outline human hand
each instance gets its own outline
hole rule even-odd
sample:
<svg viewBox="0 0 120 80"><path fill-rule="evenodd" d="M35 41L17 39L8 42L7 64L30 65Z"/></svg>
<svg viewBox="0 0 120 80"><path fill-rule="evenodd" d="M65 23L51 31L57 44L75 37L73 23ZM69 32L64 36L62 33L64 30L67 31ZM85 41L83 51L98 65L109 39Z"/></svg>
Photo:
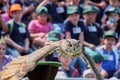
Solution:
<svg viewBox="0 0 120 80"><path fill-rule="evenodd" d="M27 53L29 49L29 47L25 47L25 52Z"/></svg>
<svg viewBox="0 0 120 80"><path fill-rule="evenodd" d="M91 44L89 44L89 47L93 49L95 48L95 45Z"/></svg>
<svg viewBox="0 0 120 80"><path fill-rule="evenodd" d="M21 46L18 46L16 47L19 52L24 52L25 50L25 48Z"/></svg>

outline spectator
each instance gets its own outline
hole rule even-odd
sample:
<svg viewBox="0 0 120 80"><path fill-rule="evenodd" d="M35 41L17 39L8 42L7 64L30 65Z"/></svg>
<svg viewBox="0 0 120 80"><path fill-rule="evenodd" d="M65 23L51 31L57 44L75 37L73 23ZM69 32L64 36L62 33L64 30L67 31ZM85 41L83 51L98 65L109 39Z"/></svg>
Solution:
<svg viewBox="0 0 120 80"><path fill-rule="evenodd" d="M31 2L30 0L10 0L9 3L10 1L10 5L17 3L21 5L23 10L22 15L23 15L21 21L27 25L28 25L28 24L32 18L33 13L35 15L34 10L35 12L35 10L38 5L39 1L35 0ZM35 17L36 16L34 16L34 17Z"/></svg>
<svg viewBox="0 0 120 80"><path fill-rule="evenodd" d="M6 55L6 51L7 47L5 38L3 37L1 37L0 42L0 71L3 70L4 66L8 63L12 61L13 57L12 59L12 56L8 55Z"/></svg>
<svg viewBox="0 0 120 80"><path fill-rule="evenodd" d="M20 4L13 4L12 6L11 4L10 11L11 14L13 19L12 20L8 22L9 32L7 35L7 41L8 45L9 45L7 50L11 53L12 56L13 54L13 57L19 57L17 56L28 54L32 52L31 50L30 52L30 49L29 44L30 46L29 38L29 34L27 28L25 24L21 22L22 14L22 8Z"/></svg>
<svg viewBox="0 0 120 80"><path fill-rule="evenodd" d="M29 24L28 27L29 33L30 31L30 36L32 40L33 45L37 48L40 47L44 46L44 42L46 41L46 34L49 33L50 29L51 31L51 25L52 27L50 20L48 12L48 9L45 7L41 7L36 9L37 19L36 20L32 20Z"/></svg>
<svg viewBox="0 0 120 80"><path fill-rule="evenodd" d="M63 22L66 18L66 6L65 6L61 4L60 4L62 0L43 0L39 5L37 8L44 6L46 6L48 10L49 15L50 14L52 21L53 24L58 24L62 32L64 31L63 24Z"/></svg>
<svg viewBox="0 0 120 80"><path fill-rule="evenodd" d="M98 68L99 72L102 66L102 62L106 59L104 55L103 57L99 52L95 51L89 54L89 55L94 61L96 65L94 65ZM90 68L86 70L85 70L83 74L83 77L88 78L95 78L96 77L94 72L93 72L91 68ZM89 75L90 72L91 75Z"/></svg>
<svg viewBox="0 0 120 80"><path fill-rule="evenodd" d="M84 38L83 45L88 47L92 49L93 49L97 46L101 44L102 36L103 35L102 32L103 34L101 27L100 29L100 25L99 24L95 22L96 18L96 14L97 16L96 11L94 7L94 6L89 5L85 5L83 9L83 14L84 20L83 20L85 28L84 29Z"/></svg>
<svg viewBox="0 0 120 80"><path fill-rule="evenodd" d="M84 71L83 76L85 78L96 78L96 77L94 73L91 69L88 69Z"/></svg>
<svg viewBox="0 0 120 80"><path fill-rule="evenodd" d="M48 33L47 37L47 41L51 42L58 41L61 39L61 32L56 30L52 30ZM46 56L46 61L59 61L57 57L59 56L59 55L58 51L54 51L53 53Z"/></svg>
<svg viewBox="0 0 120 80"><path fill-rule="evenodd" d="M106 55L107 57L107 59L103 61L102 66L101 74L106 78L109 78L113 76L117 69L118 59L118 52L116 48L117 47L114 47L116 37L115 36L115 32L111 30L106 32L105 32L103 36L104 40L104 45L100 47L97 48L97 49L103 56Z"/></svg>
<svg viewBox="0 0 120 80"><path fill-rule="evenodd" d="M4 35L6 31L7 32L8 32L8 28L4 21L3 20L1 16L1 13L0 16L0 37Z"/></svg>
<svg viewBox="0 0 120 80"><path fill-rule="evenodd" d="M68 20L66 21L64 25L65 31L66 40L67 39L76 39L81 41L82 43L83 39L83 32L84 28L83 24L84 26L83 22L80 21L79 18L80 17L79 10L77 6L68 6L67 10Z"/></svg>
<svg viewBox="0 0 120 80"><path fill-rule="evenodd" d="M80 40L81 44L83 40L83 34L84 28L83 24L84 25L82 21L79 20L80 14L79 15L79 10L77 6L68 6L67 10L68 20L66 20L65 24L64 22L65 31L65 35L66 39L75 39ZM76 66L78 69L81 76L83 72L86 68L86 66L82 58L80 57L76 58L73 58L72 61L71 66L75 66L74 67Z"/></svg>
<svg viewBox="0 0 120 80"><path fill-rule="evenodd" d="M105 14L111 7L115 7L119 9L120 9L120 4L119 6L120 1L118 0L109 0L109 3L105 9L103 14L102 21L101 19L102 24L105 24L105 20L106 21L108 16Z"/></svg>
<svg viewBox="0 0 120 80"><path fill-rule="evenodd" d="M117 43L120 35L119 21L120 17L119 19L120 14L120 10L119 9L115 7L112 7L109 9L108 10L106 13L107 17L108 16L107 20L108 19L106 22L106 23L103 27L104 32L105 31L109 30L113 30L117 33L116 34Z"/></svg>
<svg viewBox="0 0 120 80"><path fill-rule="evenodd" d="M71 60L73 60L69 57L66 57L62 55L61 54L58 58L62 65L62 67L60 67L58 72L56 76L56 78L71 78L75 77L73 78L78 77L78 72L76 68L75 70L75 68L70 66Z"/></svg>
<svg viewBox="0 0 120 80"><path fill-rule="evenodd" d="M69 3L69 5L75 6L79 6L78 7L80 14L80 18L83 18L82 11L83 13L83 8L81 7L79 3L80 3L81 0L71 0L71 2L72 4Z"/></svg>

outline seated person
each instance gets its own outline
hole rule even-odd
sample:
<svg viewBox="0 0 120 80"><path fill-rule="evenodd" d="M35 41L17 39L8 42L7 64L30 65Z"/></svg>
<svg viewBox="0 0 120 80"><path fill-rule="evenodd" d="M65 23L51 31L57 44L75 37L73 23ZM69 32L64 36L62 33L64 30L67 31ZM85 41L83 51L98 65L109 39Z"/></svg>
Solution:
<svg viewBox="0 0 120 80"><path fill-rule="evenodd" d="M79 77L79 75L78 70L73 67L70 66L70 64L72 60L72 58L63 56L64 55L60 55L58 58L59 62L60 61L62 65L62 67L60 67L56 76L56 78L74 78L72 77L76 78L74 77Z"/></svg>
<svg viewBox="0 0 120 80"><path fill-rule="evenodd" d="M12 59L12 56L8 55L6 55L6 48L7 48L5 39L2 37L0 40L0 71L3 70L4 66L11 61L12 61L13 57Z"/></svg>

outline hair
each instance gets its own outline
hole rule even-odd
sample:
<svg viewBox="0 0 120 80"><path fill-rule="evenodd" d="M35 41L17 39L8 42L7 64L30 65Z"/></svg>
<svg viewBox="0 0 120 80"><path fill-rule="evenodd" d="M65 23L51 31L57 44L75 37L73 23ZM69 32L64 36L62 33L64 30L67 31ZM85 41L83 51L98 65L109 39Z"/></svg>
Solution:
<svg viewBox="0 0 120 80"><path fill-rule="evenodd" d="M47 14L47 22L52 22L52 18L51 18L50 14ZM36 18L37 20L37 16L38 16L36 13Z"/></svg>
<svg viewBox="0 0 120 80"><path fill-rule="evenodd" d="M1 35L0 42L0 46L2 44L6 45L6 38L2 36Z"/></svg>

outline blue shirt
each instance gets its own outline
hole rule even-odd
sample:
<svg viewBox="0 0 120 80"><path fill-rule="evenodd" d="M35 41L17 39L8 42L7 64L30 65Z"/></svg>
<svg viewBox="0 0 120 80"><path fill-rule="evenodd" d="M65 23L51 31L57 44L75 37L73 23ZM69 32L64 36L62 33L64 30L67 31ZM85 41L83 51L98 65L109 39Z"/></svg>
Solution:
<svg viewBox="0 0 120 80"><path fill-rule="evenodd" d="M102 64L102 68L109 71L110 70L116 70L116 57L114 51L112 50L109 52L103 48L102 51L103 49L103 56L106 55L108 56L106 60L104 60Z"/></svg>
<svg viewBox="0 0 120 80"><path fill-rule="evenodd" d="M59 5L52 3L54 2L49 2L51 3L48 3L45 5L48 9L48 11L52 19L52 22L55 23L62 23L66 18L66 8L63 6L57 6Z"/></svg>
<svg viewBox="0 0 120 80"><path fill-rule="evenodd" d="M91 24L91 25L86 23L85 21L84 24L85 25L84 32L84 40L89 43L96 45L96 46L100 44L100 37L101 39L103 35L103 31L102 30L97 23L95 23Z"/></svg>
<svg viewBox="0 0 120 80"><path fill-rule="evenodd" d="M83 22L79 20L77 25L72 24L71 21L68 20L64 22L65 33L66 32L70 32L71 33L71 37L72 39L76 39L79 40L79 37L80 33L84 31L84 23Z"/></svg>
<svg viewBox="0 0 120 80"><path fill-rule="evenodd" d="M25 39L30 37L27 27L23 27L22 25L17 24L16 22L13 22L13 24L14 26L13 27L12 33L10 33L10 24L8 23L8 27L9 27L9 34L10 34L10 37L15 42L20 45L23 46L23 44L25 44ZM21 29L22 28L22 29ZM25 30L25 31L24 30ZM24 31L24 32L23 32Z"/></svg>

